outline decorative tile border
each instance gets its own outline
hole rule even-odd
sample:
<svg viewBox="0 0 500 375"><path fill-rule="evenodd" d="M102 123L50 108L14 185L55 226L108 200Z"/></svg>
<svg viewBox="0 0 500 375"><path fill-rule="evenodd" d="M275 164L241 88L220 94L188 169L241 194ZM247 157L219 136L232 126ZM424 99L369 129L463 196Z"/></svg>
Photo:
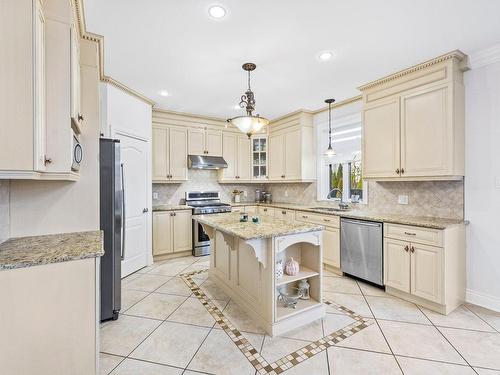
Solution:
<svg viewBox="0 0 500 375"><path fill-rule="evenodd" d="M179 275L215 320L219 326L223 329L233 342L257 371L260 375L278 375L351 336L371 325L374 322L362 317L351 310L332 301L324 300L325 304L341 313L346 315L356 321L349 325L305 346L302 348L283 357L272 363L267 362L263 356L259 353L243 335L227 318L213 302L208 297L193 280L192 276L206 272L209 270L198 270Z"/></svg>

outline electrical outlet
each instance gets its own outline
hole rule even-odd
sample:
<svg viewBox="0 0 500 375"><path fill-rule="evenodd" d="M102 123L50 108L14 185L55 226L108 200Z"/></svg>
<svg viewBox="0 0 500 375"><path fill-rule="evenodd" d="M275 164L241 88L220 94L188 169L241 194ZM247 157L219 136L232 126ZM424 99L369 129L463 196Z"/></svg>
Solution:
<svg viewBox="0 0 500 375"><path fill-rule="evenodd" d="M407 205L408 203L408 195L399 195L398 198L398 204Z"/></svg>
<svg viewBox="0 0 500 375"><path fill-rule="evenodd" d="M288 197L288 192L289 191L285 190L284 195L286 197Z"/></svg>
<svg viewBox="0 0 500 375"><path fill-rule="evenodd" d="M247 197L248 196L248 192L246 190L244 191L243 192L244 197Z"/></svg>
<svg viewBox="0 0 500 375"><path fill-rule="evenodd" d="M159 193L155 192L153 194L153 199L157 200L158 198L158 194Z"/></svg>

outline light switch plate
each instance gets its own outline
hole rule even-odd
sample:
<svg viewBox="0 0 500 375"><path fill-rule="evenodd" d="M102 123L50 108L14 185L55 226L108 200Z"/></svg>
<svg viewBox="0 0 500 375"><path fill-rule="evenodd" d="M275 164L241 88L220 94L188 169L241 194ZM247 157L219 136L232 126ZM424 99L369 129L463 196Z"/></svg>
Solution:
<svg viewBox="0 0 500 375"><path fill-rule="evenodd" d="M248 193L245 189L243 192L244 197L247 197L248 195Z"/></svg>
<svg viewBox="0 0 500 375"><path fill-rule="evenodd" d="M398 198L398 204L407 205L408 203L408 195L399 195Z"/></svg>
<svg viewBox="0 0 500 375"><path fill-rule="evenodd" d="M157 200L158 198L158 194L159 193L155 192L153 194L153 199Z"/></svg>
<svg viewBox="0 0 500 375"><path fill-rule="evenodd" d="M288 197L288 192L289 191L285 190L284 195L286 197Z"/></svg>

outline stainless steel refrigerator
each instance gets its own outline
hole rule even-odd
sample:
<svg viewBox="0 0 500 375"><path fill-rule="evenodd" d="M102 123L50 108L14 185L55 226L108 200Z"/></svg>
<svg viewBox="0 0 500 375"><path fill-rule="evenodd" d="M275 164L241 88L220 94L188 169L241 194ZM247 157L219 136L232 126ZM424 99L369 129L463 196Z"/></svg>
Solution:
<svg viewBox="0 0 500 375"><path fill-rule="evenodd" d="M123 178L123 164L121 163L120 146L120 140L100 138L100 227L104 234L104 254L101 258L100 281L101 303L101 321L118 319L118 315L121 308L121 261L124 255L125 233L125 225L124 221L125 213L124 197L125 197Z"/></svg>

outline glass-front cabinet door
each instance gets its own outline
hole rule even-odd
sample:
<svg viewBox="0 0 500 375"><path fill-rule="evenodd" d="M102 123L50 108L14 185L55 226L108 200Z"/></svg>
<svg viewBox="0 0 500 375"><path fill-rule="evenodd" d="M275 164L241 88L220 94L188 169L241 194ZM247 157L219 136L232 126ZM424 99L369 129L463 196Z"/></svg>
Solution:
<svg viewBox="0 0 500 375"><path fill-rule="evenodd" d="M266 136L257 136L252 138L252 179L267 179L267 141L268 141Z"/></svg>

